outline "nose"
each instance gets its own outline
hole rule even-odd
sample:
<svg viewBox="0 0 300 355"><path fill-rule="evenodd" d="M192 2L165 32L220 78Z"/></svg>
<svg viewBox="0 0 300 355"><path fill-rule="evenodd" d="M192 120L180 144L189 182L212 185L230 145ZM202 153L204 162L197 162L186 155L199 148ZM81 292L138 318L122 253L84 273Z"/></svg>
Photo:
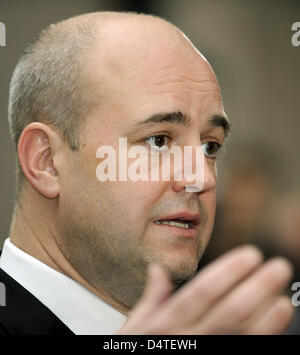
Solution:
<svg viewBox="0 0 300 355"><path fill-rule="evenodd" d="M215 160L207 157L204 152L202 146L197 145L197 146L184 147L182 174L182 178L176 180L176 174L174 174L172 181L172 187L175 192L179 192L183 190L187 192L192 192L203 193L215 189L217 180L216 164Z"/></svg>

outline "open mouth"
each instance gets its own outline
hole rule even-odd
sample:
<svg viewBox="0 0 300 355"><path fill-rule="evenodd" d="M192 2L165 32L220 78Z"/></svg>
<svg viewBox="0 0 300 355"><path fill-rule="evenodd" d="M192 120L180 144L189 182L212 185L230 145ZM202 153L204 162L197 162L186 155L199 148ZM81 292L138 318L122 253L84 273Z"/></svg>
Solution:
<svg viewBox="0 0 300 355"><path fill-rule="evenodd" d="M180 211L182 212L175 213L171 215L166 216L162 216L161 219L154 220L153 223L161 227L162 230L165 229L164 233L165 232L169 235L175 236L179 238L189 238L196 239L199 234L199 228L201 220L199 212L192 213L188 211Z"/></svg>
<svg viewBox="0 0 300 355"><path fill-rule="evenodd" d="M164 220L162 220L154 221L155 224L162 225L167 225L181 228L186 229L195 228L195 224L191 221L188 220L184 218L179 217L179 218Z"/></svg>

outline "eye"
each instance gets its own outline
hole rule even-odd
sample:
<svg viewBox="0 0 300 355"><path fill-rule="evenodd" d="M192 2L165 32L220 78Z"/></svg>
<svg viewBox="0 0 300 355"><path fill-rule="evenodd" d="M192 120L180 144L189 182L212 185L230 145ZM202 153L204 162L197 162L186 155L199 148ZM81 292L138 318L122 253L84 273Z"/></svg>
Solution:
<svg viewBox="0 0 300 355"><path fill-rule="evenodd" d="M221 146L219 143L215 142L209 142L202 144L204 151L204 152L207 157L215 159L217 156L218 151L220 150Z"/></svg>
<svg viewBox="0 0 300 355"><path fill-rule="evenodd" d="M145 142L154 148L161 151L161 150L165 150L169 148L167 145L171 139L171 138L165 135L161 134L159 135L155 135L145 139Z"/></svg>

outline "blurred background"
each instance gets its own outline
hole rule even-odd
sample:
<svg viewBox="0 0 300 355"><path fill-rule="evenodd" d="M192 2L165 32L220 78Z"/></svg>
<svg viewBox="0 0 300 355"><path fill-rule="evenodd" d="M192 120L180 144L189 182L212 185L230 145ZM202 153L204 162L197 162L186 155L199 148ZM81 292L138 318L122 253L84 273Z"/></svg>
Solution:
<svg viewBox="0 0 300 355"><path fill-rule="evenodd" d="M219 164L218 204L215 228L210 244L200 264L200 269L208 262L235 246L246 243L253 243L262 248L266 256L283 255L290 259L295 269L294 281L300 281L300 170L299 157L300 115L300 48L292 45L291 38L294 33L291 29L293 23L300 22L300 0L250 0L145 0L141 1L119 0L51 0L0 0L0 22L6 23L7 47L0 47L0 160L1 164L0 185L0 251L4 240L8 235L13 206L15 156L8 132L7 113L8 87L14 67L26 44L34 38L36 33L51 23L82 13L102 10L135 11L159 15L172 22L185 32L211 63L220 82L226 111L233 125L233 131ZM289 332L300 332L297 316Z"/></svg>

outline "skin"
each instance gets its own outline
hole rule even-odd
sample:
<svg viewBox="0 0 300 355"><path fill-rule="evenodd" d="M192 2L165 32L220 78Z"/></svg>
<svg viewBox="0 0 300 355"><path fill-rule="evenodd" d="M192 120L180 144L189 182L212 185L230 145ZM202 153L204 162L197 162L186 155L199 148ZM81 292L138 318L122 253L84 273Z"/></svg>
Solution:
<svg viewBox="0 0 300 355"><path fill-rule="evenodd" d="M102 33L101 44L86 55L86 88L91 106L84 128L80 133L81 148L73 153L58 131L51 126L36 122L26 127L21 136L18 147L19 160L27 180L24 192L22 208L16 209L10 235L12 242L25 251L57 270L73 278L124 314L132 314L122 332L174 333L215 332L215 327L237 301L240 292L259 286L263 279L281 271L281 278L271 282L272 286L252 306L244 320L256 314L259 303L274 303L274 296L287 284L291 271L286 262L277 259L278 267L248 280L243 289L235 289L232 298L217 308L202 328L196 325L207 307L213 307L219 298L255 271L261 262L260 252L249 247L247 256L243 250L222 261L209 271L194 279L172 296L172 283L177 286L193 277L210 237L214 222L216 199L216 160L206 156L204 167L204 186L201 192L185 192L188 181L130 182L99 182L96 178L97 159L96 152L100 145L110 145L118 151L118 137L127 137L129 146L140 145L149 148L148 137L167 132L172 144L195 147L212 141L223 145L225 137L223 128L209 125L211 115L225 115L219 86L214 73L207 62L179 30L164 21L136 16L127 16L107 23ZM152 221L185 210L201 214L197 238L185 238L176 230L155 225ZM157 112L182 112L190 118L190 127L167 123L136 130L136 125ZM182 306L196 297L195 288L210 289L218 278L224 279L215 295L204 294L199 312L193 314ZM280 329L286 325L291 316L291 310L286 301L278 304L270 316L284 308ZM143 296L149 263L156 265ZM182 314L184 318L175 330L174 314ZM233 330L238 327L234 322L217 331ZM142 326L150 314L155 315L146 327ZM120 31L128 34L130 41L120 35ZM233 272L233 265L239 269L239 274ZM165 322L158 315L165 314ZM161 305L166 306L161 313Z"/></svg>

